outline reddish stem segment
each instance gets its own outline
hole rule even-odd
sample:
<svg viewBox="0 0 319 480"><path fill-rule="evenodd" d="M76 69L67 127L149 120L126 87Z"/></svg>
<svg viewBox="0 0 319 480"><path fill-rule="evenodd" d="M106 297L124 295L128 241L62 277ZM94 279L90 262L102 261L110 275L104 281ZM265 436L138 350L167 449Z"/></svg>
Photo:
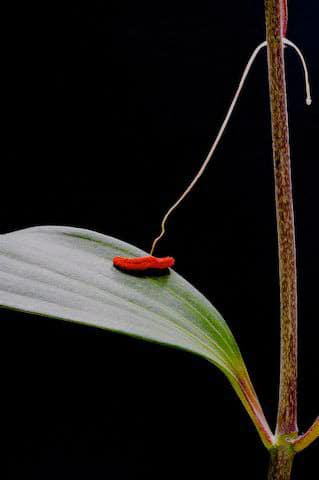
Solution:
<svg viewBox="0 0 319 480"><path fill-rule="evenodd" d="M284 38L286 37L288 26L288 8L287 1L289 0L282 0L282 9L281 13L282 23L282 34Z"/></svg>

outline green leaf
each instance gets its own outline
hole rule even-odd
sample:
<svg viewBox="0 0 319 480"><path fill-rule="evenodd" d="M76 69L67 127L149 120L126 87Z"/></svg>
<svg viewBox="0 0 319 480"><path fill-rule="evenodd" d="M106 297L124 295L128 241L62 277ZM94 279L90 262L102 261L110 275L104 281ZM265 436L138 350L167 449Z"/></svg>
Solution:
<svg viewBox="0 0 319 480"><path fill-rule="evenodd" d="M238 346L230 330L222 317L206 298L174 271L167 275L159 277L137 277L120 272L113 267L112 258L117 255L132 257L146 255L142 251L119 240L86 230L66 227L36 227L0 236L0 306L46 316L80 323L111 330L184 349L204 357L217 366L227 376L255 424L265 445L269 448L271 441L271 434L250 380Z"/></svg>

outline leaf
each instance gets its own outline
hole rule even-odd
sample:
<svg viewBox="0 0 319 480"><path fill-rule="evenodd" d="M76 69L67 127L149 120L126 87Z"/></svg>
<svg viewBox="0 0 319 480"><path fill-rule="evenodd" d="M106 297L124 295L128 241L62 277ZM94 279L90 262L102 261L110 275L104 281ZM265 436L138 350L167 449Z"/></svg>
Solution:
<svg viewBox="0 0 319 480"><path fill-rule="evenodd" d="M217 366L227 376L255 424L264 443L268 448L271 443L271 434L250 380L238 346L230 330L222 317L206 298L174 271L167 275L159 277L136 277L120 272L113 267L112 258L117 255L131 257L146 255L142 251L119 240L87 230L65 227L36 227L7 234L0 236L0 306L115 331L184 349L204 357Z"/></svg>

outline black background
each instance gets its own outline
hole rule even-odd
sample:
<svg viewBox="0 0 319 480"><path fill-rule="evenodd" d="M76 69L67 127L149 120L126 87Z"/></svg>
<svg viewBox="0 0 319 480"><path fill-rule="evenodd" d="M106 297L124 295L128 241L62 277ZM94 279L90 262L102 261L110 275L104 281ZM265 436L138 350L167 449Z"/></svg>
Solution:
<svg viewBox="0 0 319 480"><path fill-rule="evenodd" d="M2 17L5 33L2 78L4 134L1 171L1 233L34 225L49 224L80 226L115 236L147 250L163 215L197 170L216 134L250 53L264 38L263 0L216 2L212 0L96 1L85 2L47 2L19 5L12 1ZM1 465L5 479L115 479L185 478L265 479L268 457L249 419L223 376L205 361L182 352L98 330L12 312L1 311L1 435L5 443ZM200 289L220 310L236 336L269 421L274 426L278 390L279 318L277 255L266 56L264 51L258 58L213 163L195 190L169 221L168 234L157 252L176 256L176 270ZM319 6L315 0L291 0L289 37L303 49L309 65L313 89L313 107L305 107L303 73L295 53L286 50L299 275L300 355L299 368L299 424L303 432L318 414L318 273L319 269L318 186L319 81L318 32ZM294 479L315 479L318 466L318 445L314 445L296 460Z"/></svg>

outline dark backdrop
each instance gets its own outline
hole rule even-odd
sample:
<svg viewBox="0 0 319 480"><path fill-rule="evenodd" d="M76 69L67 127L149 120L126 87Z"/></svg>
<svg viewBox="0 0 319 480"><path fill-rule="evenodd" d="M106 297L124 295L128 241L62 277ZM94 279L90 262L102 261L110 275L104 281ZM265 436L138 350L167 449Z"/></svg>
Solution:
<svg viewBox="0 0 319 480"><path fill-rule="evenodd" d="M2 18L5 29L2 86L4 132L1 173L1 233L39 224L74 225L99 231L148 249L164 211L170 206L200 165L220 125L250 53L264 38L263 0L217 2L212 0L102 1L85 2L10 3ZM205 361L182 352L98 330L13 312L1 311L1 435L6 444L1 465L7 480L69 479L112 480L166 478L264 479L268 458L251 423L224 377ZM279 317L276 231L274 206L266 58L265 51L257 60L223 140L207 173L191 195L173 216L158 253L176 256L176 269L204 293L223 314L239 342L258 393L270 422L274 426L277 398L279 347ZM316 0L293 0L290 9L289 37L303 49L309 65L313 89L313 107L305 107L303 73L295 53L286 51L298 252L300 335L299 421L302 432L318 414L318 273L319 268L318 187L319 80L318 33L319 6ZM294 479L313 480L318 467L318 443L297 459Z"/></svg>

